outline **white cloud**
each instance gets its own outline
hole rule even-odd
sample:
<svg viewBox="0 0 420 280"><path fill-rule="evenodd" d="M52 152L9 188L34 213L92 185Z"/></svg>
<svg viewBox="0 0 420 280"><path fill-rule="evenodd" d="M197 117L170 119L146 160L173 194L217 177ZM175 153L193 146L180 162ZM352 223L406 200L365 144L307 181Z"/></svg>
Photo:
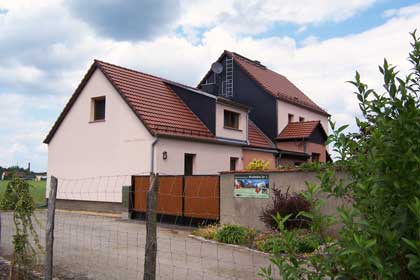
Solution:
<svg viewBox="0 0 420 280"><path fill-rule="evenodd" d="M14 164L18 160L23 164L30 160L37 169L46 169L46 151L41 142L69 97L77 86L95 57L100 59L192 85L196 84L225 48L258 60L287 77L319 104L328 110L339 123L350 122L357 113L358 109L352 86L344 82L353 78L355 70L360 70L364 80L375 87L381 87L377 66L385 56L394 64L401 65L404 71L409 67L406 58L409 48L409 32L416 28L420 19L419 5L394 11L385 24L360 34L321 41L310 37L302 47L298 47L294 39L287 37L253 38L252 34L269 27L274 21L289 21L304 25L325 21L340 21L369 6L373 1L332 1L310 2L282 1L284 11L280 9L274 1L251 1L249 5L238 1L228 1L223 5L216 5L211 1L195 2L183 1L188 7L178 24L191 28L191 38L172 34L161 35L151 41L131 42L121 42L99 37L85 24L71 17L62 6L62 1L47 0L34 8L31 0L1 2L0 7L10 11L0 16L0 32L2 39L0 49L5 48L2 38L7 38L8 45L4 52L0 52L0 101L0 165ZM202 40L197 41L196 27L210 27L200 35ZM40 40L32 34L37 27L41 25ZM18 84L28 84L25 90L26 95L22 95L21 88ZM255 7L262 8L253 12L251 17L244 17L244 13L252 12ZM6 91L3 86L6 82L8 86ZM240 36L236 30L243 32Z"/></svg>
<svg viewBox="0 0 420 280"><path fill-rule="evenodd" d="M371 6L376 0L359 0L345 1L327 0L317 1L305 0L301 1L287 0L226 0L222 2L215 0L185 0L181 2L182 4L182 13L180 18L178 24L190 28L210 27L218 26L230 31L247 34L265 32L273 23L280 22L292 23L301 25L318 23L327 21L336 22L342 21Z"/></svg>

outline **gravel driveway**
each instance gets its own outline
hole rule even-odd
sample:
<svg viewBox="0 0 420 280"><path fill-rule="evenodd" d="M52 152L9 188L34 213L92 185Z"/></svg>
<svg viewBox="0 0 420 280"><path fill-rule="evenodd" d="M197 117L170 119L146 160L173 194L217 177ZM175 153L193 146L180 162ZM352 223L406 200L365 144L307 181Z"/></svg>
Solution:
<svg viewBox="0 0 420 280"><path fill-rule="evenodd" d="M145 224L140 221L124 221L118 218L106 216L57 211L56 216L54 252L55 272L72 279L143 279L143 272L145 237ZM158 226L158 262L157 267L158 279L258 279L257 274L259 267L269 265L267 257L259 253L240 248L200 241L189 237L190 231L178 227ZM13 229L12 213L1 213L2 222L1 237L1 250L3 255L11 254ZM38 211L37 216L40 222L37 227L43 244L44 238L44 228L46 217L46 211Z"/></svg>

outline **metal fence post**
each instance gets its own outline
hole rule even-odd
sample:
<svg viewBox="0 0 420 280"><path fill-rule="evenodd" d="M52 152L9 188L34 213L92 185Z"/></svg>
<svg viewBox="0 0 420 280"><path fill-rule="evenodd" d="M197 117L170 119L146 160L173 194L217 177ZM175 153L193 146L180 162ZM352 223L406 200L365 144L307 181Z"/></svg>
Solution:
<svg viewBox="0 0 420 280"><path fill-rule="evenodd" d="M158 172L156 175L151 172L150 179L150 185L149 189L147 193L147 202L146 217L147 221L146 224L146 237L145 252L144 273L143 280L156 280L156 267L157 245L157 216L156 211L157 205L158 181Z"/></svg>
<svg viewBox="0 0 420 280"><path fill-rule="evenodd" d="M46 231L46 245L45 268L45 274L44 279L51 280L53 275L53 254L54 232L55 208L58 182L56 177L52 176L50 183L50 190L48 202L47 222Z"/></svg>

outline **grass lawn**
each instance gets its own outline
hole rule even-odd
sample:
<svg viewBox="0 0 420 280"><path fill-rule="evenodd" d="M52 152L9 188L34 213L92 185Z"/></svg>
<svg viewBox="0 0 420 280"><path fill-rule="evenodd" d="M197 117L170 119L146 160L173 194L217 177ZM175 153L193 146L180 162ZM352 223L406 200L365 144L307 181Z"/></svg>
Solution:
<svg viewBox="0 0 420 280"><path fill-rule="evenodd" d="M45 196L46 188L46 181L28 181L31 186L32 184L33 188L31 188L31 193L34 199L37 206L42 206L46 204ZM0 197L1 199L6 188L8 181L6 180L0 180Z"/></svg>

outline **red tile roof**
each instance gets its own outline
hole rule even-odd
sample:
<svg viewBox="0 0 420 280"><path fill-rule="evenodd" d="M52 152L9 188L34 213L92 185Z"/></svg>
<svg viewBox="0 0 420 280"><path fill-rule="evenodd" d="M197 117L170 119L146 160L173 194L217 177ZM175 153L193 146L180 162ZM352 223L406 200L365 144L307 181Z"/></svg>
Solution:
<svg viewBox="0 0 420 280"><path fill-rule="evenodd" d="M283 101L297 105L306 108L324 115L329 115L325 110L320 107L307 96L290 81L284 76L269 69L263 65L256 61L254 61L236 53L225 50L218 61L221 61L224 56L226 55L230 57L246 72L264 89L270 94ZM204 82L210 72L210 70L202 80L200 84Z"/></svg>
<svg viewBox="0 0 420 280"><path fill-rule="evenodd" d="M166 83L164 79L104 62L95 60L93 64L54 125L44 142L49 143L70 108L95 70L99 68L109 80L134 112L152 134L157 135L164 135L210 139L215 139L214 135L176 94Z"/></svg>
<svg viewBox="0 0 420 280"><path fill-rule="evenodd" d="M310 137L313 132L319 124L322 128L320 121L306 121L304 122L292 122L288 123L286 127L281 131L277 138L278 139L291 139L302 138L306 138Z"/></svg>
<svg viewBox="0 0 420 280"><path fill-rule="evenodd" d="M249 145L253 147L265 148L269 148L274 149L276 148L274 144L272 142L255 124L250 120L249 119L248 129Z"/></svg>

